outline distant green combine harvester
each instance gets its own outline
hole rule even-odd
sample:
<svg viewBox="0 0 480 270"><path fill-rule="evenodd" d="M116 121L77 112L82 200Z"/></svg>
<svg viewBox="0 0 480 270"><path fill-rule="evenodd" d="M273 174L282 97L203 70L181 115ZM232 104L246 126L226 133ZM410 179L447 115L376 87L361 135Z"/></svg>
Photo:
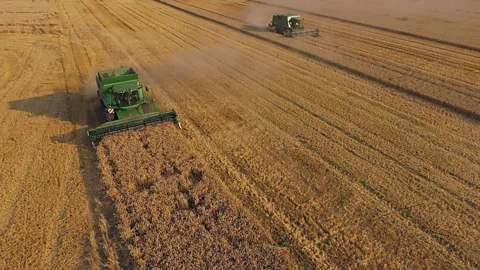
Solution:
<svg viewBox="0 0 480 270"><path fill-rule="evenodd" d="M267 26L274 32L282 34L287 37L309 36L314 37L319 37L319 29L309 30L304 30L303 19L298 15L292 14L275 14L272 18L272 22Z"/></svg>

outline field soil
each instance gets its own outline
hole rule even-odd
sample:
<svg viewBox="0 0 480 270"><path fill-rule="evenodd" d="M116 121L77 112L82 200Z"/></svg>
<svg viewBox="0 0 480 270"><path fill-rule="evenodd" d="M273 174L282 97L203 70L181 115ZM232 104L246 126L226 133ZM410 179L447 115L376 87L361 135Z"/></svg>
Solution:
<svg viewBox="0 0 480 270"><path fill-rule="evenodd" d="M449 8L446 3L424 6L422 12L408 13L416 1L399 6L377 1L343 1L349 5L323 1L313 7L300 3L295 7L283 1L118 0L40 1L14 0L2 2L0 22L0 269L103 268L198 268L405 269L480 269L480 53L478 38L478 16L466 17L480 12L478 5L468 0L456 1L457 8ZM161 107L178 111L183 129L165 124L108 136L94 150L86 136L86 130L101 123L94 79L97 70L132 64L144 82L154 91ZM321 37L290 39L266 30L272 13L296 12L304 17L306 28L320 28Z"/></svg>

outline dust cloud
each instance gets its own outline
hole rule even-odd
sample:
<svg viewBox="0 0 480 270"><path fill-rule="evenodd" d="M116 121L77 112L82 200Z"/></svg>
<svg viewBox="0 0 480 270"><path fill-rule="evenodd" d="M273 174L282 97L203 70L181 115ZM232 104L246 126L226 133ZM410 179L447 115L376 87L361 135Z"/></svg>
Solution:
<svg viewBox="0 0 480 270"><path fill-rule="evenodd" d="M198 48L182 49L173 54L169 60L167 61L156 63L147 67L150 72L155 74L159 74L159 76L142 76L143 80L150 84L159 82L162 78L162 76L167 70L170 75L178 80L186 82L206 77L211 78L215 77L219 72L219 69L223 66L237 66L238 64L239 52L231 48L225 43L218 43Z"/></svg>

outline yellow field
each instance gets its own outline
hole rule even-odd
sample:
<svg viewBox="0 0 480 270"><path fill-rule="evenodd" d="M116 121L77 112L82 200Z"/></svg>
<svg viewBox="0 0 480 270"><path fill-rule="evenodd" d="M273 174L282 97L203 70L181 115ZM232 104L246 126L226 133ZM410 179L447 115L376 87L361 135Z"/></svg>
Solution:
<svg viewBox="0 0 480 270"><path fill-rule="evenodd" d="M9 1L2 4L0 23L0 253L0 269L89 268L169 268L260 268L473 269L480 269L480 50L475 35L477 20L464 17L455 21L456 16L479 12L477 4L465 1L438 25L452 21L442 34L420 23L426 20L435 20L435 9L428 7L427 15L417 14L405 26L393 27L392 19L382 22L378 14L369 19L341 16L331 3L325 14L318 6L291 7L288 1L112 0ZM143 81L155 90L162 107L177 110L184 129L165 124L106 137L95 151L88 142L86 129L97 125L99 108L94 81L96 70L133 64ZM306 28L319 28L321 37L289 39L265 30L273 13L292 11L304 16ZM465 30L465 39L451 33Z"/></svg>

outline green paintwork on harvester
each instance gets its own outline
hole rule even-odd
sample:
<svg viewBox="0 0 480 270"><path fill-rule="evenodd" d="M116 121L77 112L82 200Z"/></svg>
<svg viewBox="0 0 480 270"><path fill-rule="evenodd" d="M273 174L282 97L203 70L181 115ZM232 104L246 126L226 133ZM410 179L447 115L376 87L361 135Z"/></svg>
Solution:
<svg viewBox="0 0 480 270"><path fill-rule="evenodd" d="M175 111L169 111L163 112L159 109L155 99L153 91L143 86L140 82L138 75L131 66L99 71L96 76L97 88L97 93L105 107L105 112L107 122L93 129L88 130L87 135L93 143L97 142L104 136L109 134L137 128L161 122L171 121L180 126L178 117Z"/></svg>
<svg viewBox="0 0 480 270"><path fill-rule="evenodd" d="M138 74L134 71L133 67L121 67L121 68L99 71L96 77L97 89L98 87L97 93L101 99L105 107L120 110L130 110L135 108L148 101L145 95L145 93L139 80ZM135 100L127 100L132 97ZM128 97L125 100L124 97Z"/></svg>
<svg viewBox="0 0 480 270"><path fill-rule="evenodd" d="M275 14L272 18L272 22L268 26L269 28L277 33L280 33L288 37L306 36L319 37L319 29L309 30L304 30L303 19L298 15L292 14Z"/></svg>

